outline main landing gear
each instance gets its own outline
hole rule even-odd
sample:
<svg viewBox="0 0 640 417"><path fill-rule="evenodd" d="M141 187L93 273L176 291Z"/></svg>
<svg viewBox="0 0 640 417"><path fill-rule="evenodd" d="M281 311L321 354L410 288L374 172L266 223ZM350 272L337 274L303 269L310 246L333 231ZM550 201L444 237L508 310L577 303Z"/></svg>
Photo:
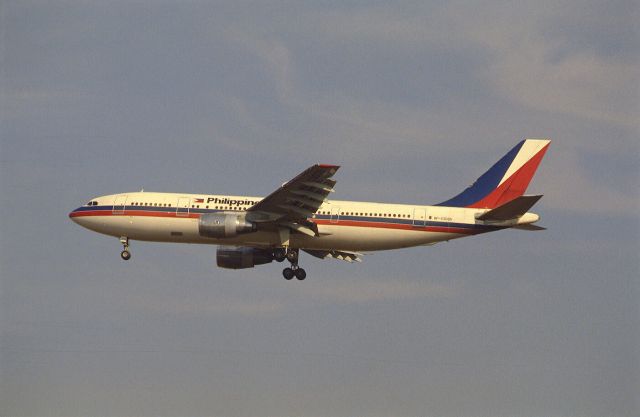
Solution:
<svg viewBox="0 0 640 417"><path fill-rule="evenodd" d="M120 242L123 244L123 250L120 255L123 260L128 260L131 258L131 254L129 250L129 241L128 237L124 236L120 238Z"/></svg>
<svg viewBox="0 0 640 417"><path fill-rule="evenodd" d="M274 259L279 262L283 262L286 258L291 264L291 267L285 268L282 273L286 280L290 280L295 277L302 282L306 277L306 271L298 265L299 251L300 250L288 248L286 249L279 249L274 252Z"/></svg>

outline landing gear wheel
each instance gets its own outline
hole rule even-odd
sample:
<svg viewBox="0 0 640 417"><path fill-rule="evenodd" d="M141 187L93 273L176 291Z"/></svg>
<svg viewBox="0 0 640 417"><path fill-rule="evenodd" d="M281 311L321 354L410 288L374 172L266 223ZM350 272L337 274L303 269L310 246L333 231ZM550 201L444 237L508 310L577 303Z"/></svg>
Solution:
<svg viewBox="0 0 640 417"><path fill-rule="evenodd" d="M294 273L296 278L301 281L305 279L306 277L306 272L304 269L300 268L297 268Z"/></svg>
<svg viewBox="0 0 640 417"><path fill-rule="evenodd" d="M121 236L120 238L120 242L123 246L123 250L121 253L121 258L124 260L128 260L131 258L131 254L129 251L129 240L127 236Z"/></svg>
<svg viewBox="0 0 640 417"><path fill-rule="evenodd" d="M282 273L285 279L287 280L291 280L294 276L296 274L293 269L289 268L285 268Z"/></svg>
<svg viewBox="0 0 640 417"><path fill-rule="evenodd" d="M285 279L290 280L294 277L301 281L306 278L306 273L304 269L300 268L298 264L299 254L299 250L287 248L287 250L282 252L286 255L286 259L291 263L291 267L283 269L283 275ZM274 258L277 253L279 252L274 252Z"/></svg>
<svg viewBox="0 0 640 417"><path fill-rule="evenodd" d="M286 252L282 249L276 249L274 252L274 259L278 262L283 262L286 258L287 260Z"/></svg>

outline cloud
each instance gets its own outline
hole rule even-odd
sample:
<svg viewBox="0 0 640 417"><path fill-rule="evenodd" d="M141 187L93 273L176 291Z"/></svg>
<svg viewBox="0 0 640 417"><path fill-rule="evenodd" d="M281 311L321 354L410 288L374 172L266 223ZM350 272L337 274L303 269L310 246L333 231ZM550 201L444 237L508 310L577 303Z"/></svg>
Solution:
<svg viewBox="0 0 640 417"><path fill-rule="evenodd" d="M619 27L633 26L624 4L611 8L591 2L562 1L514 5L502 2L471 6L465 2L451 2L435 6L412 6L400 9L392 6L346 7L339 10L305 9L293 20L281 19L269 31L258 22L242 31L230 31L228 36L261 61L277 92L279 105L292 118L307 124L305 153L339 163L346 160L352 168L364 168L380 160L389 161L423 153L435 145L443 157L462 151L457 157L470 158L474 149L483 150L505 141L495 131L520 132L515 141L530 134L533 125L536 133L560 141L580 144L581 148L611 153L617 150L597 135L580 135L584 126L609 125L626 132L638 131L640 65L636 53L616 45L635 33L610 28L600 22L618 22ZM452 80L471 77L474 84L461 89L461 95L449 94L441 102L438 95L417 102L409 96L376 95L363 97L358 84L364 83L368 92L377 89L375 81L366 81L368 57L375 57L377 65L393 59L399 71L410 64L413 56L442 58L442 53L452 60L458 53L479 56L463 74L453 74L462 65L454 60L443 64ZM561 153L563 160L542 169L554 169L553 182L545 183L545 202L563 210L624 214L637 208L637 197L595 182L587 169L579 163L578 145ZM241 115L247 126L286 144L297 143L297 138L285 139L286 133L259 121L256 110L243 104ZM423 88L447 81L442 74L428 74L424 80L407 81L412 87ZM310 66L304 48L316 48L316 56L332 58L337 64ZM380 88L396 79L388 72L381 72ZM593 195L599 195L597 200L611 202L597 205ZM451 162L469 165L463 158ZM328 82L313 85L326 76ZM625 132L620 140L627 141ZM594 13L603 18L593 19Z"/></svg>
<svg viewBox="0 0 640 417"><path fill-rule="evenodd" d="M640 75L637 64L606 60L592 53L578 52L569 55L553 63L550 58L556 46L539 39L523 45L515 43L505 51L501 51L487 73L488 78L503 95L515 101L537 110L575 115L587 119L593 119L629 127L637 126L638 92L637 83Z"/></svg>
<svg viewBox="0 0 640 417"><path fill-rule="evenodd" d="M640 207L640 202L636 193L628 189L616 189L604 183L599 183L590 179L589 171L581 164L575 151L568 150L560 145L557 150L558 155L549 157L542 163L541 170L546 170L548 174L543 176L543 180L536 184L535 188L542 191L545 196L543 202L544 206L577 213L588 213L596 215L606 214L634 216Z"/></svg>
<svg viewBox="0 0 640 417"><path fill-rule="evenodd" d="M587 33L592 38L612 38L589 16L595 14L605 19L620 9L603 8L596 3L552 2L530 8L498 3L493 7L471 8L453 4L451 15L455 15L454 22L459 31L465 34L468 41L485 48L492 57L491 63L484 71L485 78L502 95L510 100L534 109L554 113L562 113L629 127L638 127L637 116L640 73L637 56L630 51L617 55L603 55L593 43L585 39ZM557 27L572 21L580 28L581 37ZM631 19L621 14L617 20L618 25L625 22L632 26Z"/></svg>
<svg viewBox="0 0 640 417"><path fill-rule="evenodd" d="M482 3L472 7L466 2L450 2L442 7L430 6L400 13L393 7L377 7L353 10L347 13L323 13L315 22L321 22L325 38L353 42L363 39L378 44L380 48L403 48L416 52L425 48L467 51L479 49L490 58L485 67L475 68L498 95L536 110L568 114L629 127L638 127L637 114L639 106L640 68L637 55L630 50L608 55L602 53L596 42L613 43L608 49L616 48L615 42L628 44L632 38L638 40L638 33L630 32L618 33L599 22L605 20L619 27L633 27L633 10L625 14L624 2L616 8L600 5L596 2L538 2L523 6L504 2ZM311 24L314 29L320 32L318 26ZM567 27L567 22L575 23Z"/></svg>
<svg viewBox="0 0 640 417"><path fill-rule="evenodd" d="M266 38L261 35L235 29L231 29L223 31L226 41L237 44L260 59L264 64L264 68L271 77L280 100L286 102L292 93L294 81L292 78L295 71L290 50L284 43L276 38Z"/></svg>

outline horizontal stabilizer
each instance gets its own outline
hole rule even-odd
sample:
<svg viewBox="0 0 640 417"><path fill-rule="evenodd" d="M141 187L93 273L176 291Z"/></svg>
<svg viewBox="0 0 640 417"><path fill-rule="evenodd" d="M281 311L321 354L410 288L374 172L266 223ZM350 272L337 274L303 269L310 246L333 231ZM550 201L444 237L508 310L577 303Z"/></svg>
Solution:
<svg viewBox="0 0 640 417"><path fill-rule="evenodd" d="M522 225L517 225L511 228L515 229L527 231L537 231L548 230L544 227L539 226L532 224L520 224Z"/></svg>
<svg viewBox="0 0 640 417"><path fill-rule="evenodd" d="M534 195L532 196L520 196L498 207L484 213L478 217L479 220L488 221L504 221L517 218L525 214L543 195Z"/></svg>

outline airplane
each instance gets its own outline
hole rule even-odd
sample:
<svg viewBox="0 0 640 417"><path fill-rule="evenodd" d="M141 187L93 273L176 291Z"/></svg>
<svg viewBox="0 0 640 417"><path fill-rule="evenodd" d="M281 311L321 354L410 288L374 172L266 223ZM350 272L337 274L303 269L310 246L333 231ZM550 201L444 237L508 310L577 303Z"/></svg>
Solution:
<svg viewBox="0 0 640 417"><path fill-rule="evenodd" d="M92 231L119 238L123 247L121 259L131 259L130 240L165 242L211 244L219 245L216 253L217 265L222 268L241 269L287 260L290 264L282 273L285 279L305 280L307 272L299 266L300 250L318 258L333 258L350 262L359 261L365 252L431 245L440 242L509 228L532 231L545 229L534 224L540 216L527 211L543 196L524 194L550 143L549 139L526 139L521 141L470 186L454 197L435 205L390 204L386 203L332 200L327 199L337 182L333 178L340 166L327 164L313 165L265 197L147 192L143 191L99 196L69 213L70 220Z"/></svg>

